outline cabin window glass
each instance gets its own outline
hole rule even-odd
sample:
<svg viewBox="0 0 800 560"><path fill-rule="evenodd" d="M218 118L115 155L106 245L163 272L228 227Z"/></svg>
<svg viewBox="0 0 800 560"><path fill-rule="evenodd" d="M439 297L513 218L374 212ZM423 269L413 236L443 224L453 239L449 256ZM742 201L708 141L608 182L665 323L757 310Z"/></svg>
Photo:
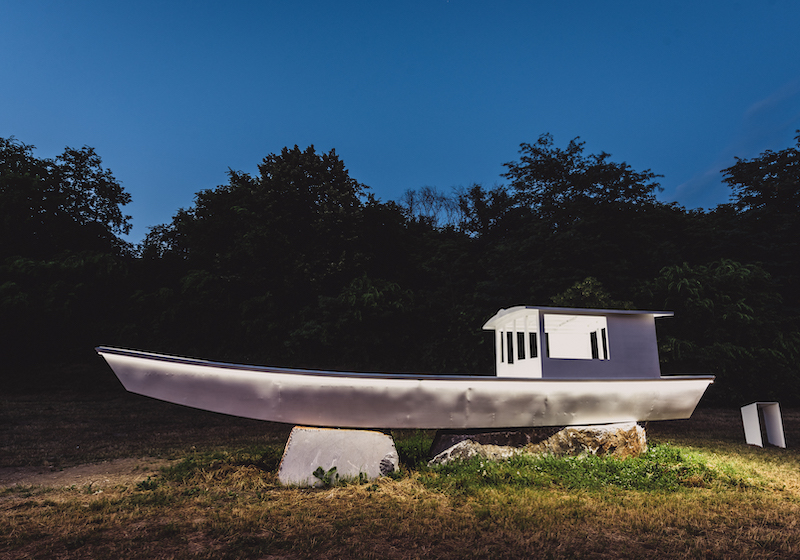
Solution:
<svg viewBox="0 0 800 560"><path fill-rule="evenodd" d="M599 349L597 332L593 331L589 333L590 336L591 354L592 359L599 359Z"/></svg>
<svg viewBox="0 0 800 560"><path fill-rule="evenodd" d="M525 332L517 332L517 347L518 345L517 357L519 360L523 360L526 358L525 345Z"/></svg>
<svg viewBox="0 0 800 560"><path fill-rule="evenodd" d="M548 357L566 359L609 359L606 316L544 314L544 323L546 350Z"/></svg>
<svg viewBox="0 0 800 560"><path fill-rule="evenodd" d="M500 331L500 344L499 342L500 350L500 359L501 363L505 363L505 346L503 338L504 338L504 334L503 331Z"/></svg>
<svg viewBox="0 0 800 560"><path fill-rule="evenodd" d="M606 328L602 328L601 331L602 343L603 359L608 359L608 349L607 336L607 332Z"/></svg>
<svg viewBox="0 0 800 560"><path fill-rule="evenodd" d="M537 334L534 332L529 333L530 347L530 355L532 359L538 357L538 353Z"/></svg>
<svg viewBox="0 0 800 560"><path fill-rule="evenodd" d="M514 364L513 345L513 335L514 333L510 331L506 333L507 343L507 348L508 364Z"/></svg>

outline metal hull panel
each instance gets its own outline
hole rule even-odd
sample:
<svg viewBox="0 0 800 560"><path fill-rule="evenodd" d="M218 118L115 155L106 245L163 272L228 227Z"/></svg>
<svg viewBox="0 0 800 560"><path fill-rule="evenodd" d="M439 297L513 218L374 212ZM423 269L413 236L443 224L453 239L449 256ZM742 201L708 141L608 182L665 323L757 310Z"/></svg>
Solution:
<svg viewBox="0 0 800 560"><path fill-rule="evenodd" d="M504 378L481 376L441 376L394 374L359 374L233 365L109 348L97 348L98 352L108 363L128 391L173 403L230 415L268 421L320 427L453 429L561 426L689 418L706 389L713 381L713 376L679 376L648 379L563 380Z"/></svg>

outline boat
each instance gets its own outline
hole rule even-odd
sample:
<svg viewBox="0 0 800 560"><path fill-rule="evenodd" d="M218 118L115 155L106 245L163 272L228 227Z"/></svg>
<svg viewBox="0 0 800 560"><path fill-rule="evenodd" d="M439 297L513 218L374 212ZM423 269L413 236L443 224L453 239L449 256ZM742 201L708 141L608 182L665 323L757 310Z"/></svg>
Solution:
<svg viewBox="0 0 800 560"><path fill-rule="evenodd" d="M446 375L342 372L233 364L109 347L96 348L129 392L189 407L246 418L306 426L385 429L495 429L548 426L570 426L689 418L709 385L715 380L713 375L660 376L654 318L673 315L665 312L519 306L498 311L482 328L495 331L496 375Z"/></svg>

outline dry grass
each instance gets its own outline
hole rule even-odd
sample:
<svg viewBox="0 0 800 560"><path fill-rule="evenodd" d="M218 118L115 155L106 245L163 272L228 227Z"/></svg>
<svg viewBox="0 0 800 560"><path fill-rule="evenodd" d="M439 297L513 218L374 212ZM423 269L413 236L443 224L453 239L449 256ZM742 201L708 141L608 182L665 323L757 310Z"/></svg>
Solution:
<svg viewBox="0 0 800 560"><path fill-rule="evenodd" d="M54 469L116 458L154 456L183 461L157 477L99 488L95 486L15 486L0 491L0 559L155 558L159 559L420 558L782 558L800 556L800 456L795 450L757 449L744 445L738 410L699 410L691 421L653 423L647 427L650 442L669 442L735 482L682 487L676 491L637 491L611 486L598 490L568 490L560 486L479 485L467 492L452 491L429 483L436 473L406 470L401 477L320 490L285 489L276 484L275 466L289 427L220 416L147 400L113 390L102 395L78 399L75 395L18 395L0 400L0 466ZM799 440L800 412L783 411L789 445Z"/></svg>
<svg viewBox="0 0 800 560"><path fill-rule="evenodd" d="M321 491L285 490L264 480L263 489L231 490L237 483L223 480L195 486L159 488L148 491L120 487L98 496L82 489L17 491L2 498L2 558L373 558L523 558L538 557L637 558L648 556L683 558L790 557L798 552L798 499L751 492L723 494L705 489L666 494L610 491L606 493L570 492L557 489L491 490L466 498L431 492L411 476L396 481L384 480L368 485L339 487Z"/></svg>

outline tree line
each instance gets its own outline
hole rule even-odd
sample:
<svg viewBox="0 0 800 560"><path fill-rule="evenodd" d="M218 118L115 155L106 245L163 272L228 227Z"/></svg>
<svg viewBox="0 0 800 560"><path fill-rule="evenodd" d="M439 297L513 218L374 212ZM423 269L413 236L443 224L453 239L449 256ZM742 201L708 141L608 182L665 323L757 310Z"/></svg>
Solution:
<svg viewBox="0 0 800 560"><path fill-rule="evenodd" d="M719 377L706 400L726 405L769 399L800 404L800 317L798 239L800 230L800 131L795 146L736 162L720 173L731 189L731 201L704 212L657 200L659 174L612 161L609 153L588 154L577 137L561 149L549 133L521 146L516 160L505 163L507 184L489 188L479 184L444 192L430 186L408 191L397 201L382 202L350 175L339 155L295 146L265 157L254 175L230 170L227 184L198 192L191 208L177 210L171 222L153 227L138 246L123 241L132 220L122 209L132 199L91 147L68 148L54 159L36 157L33 146L0 137L0 343L6 362L73 362L90 359L95 345L110 345L239 362L330 369L451 373L492 373L494 360L492 339L480 326L500 308L521 304L671 310L676 317L657 322L664 373L714 373Z"/></svg>

